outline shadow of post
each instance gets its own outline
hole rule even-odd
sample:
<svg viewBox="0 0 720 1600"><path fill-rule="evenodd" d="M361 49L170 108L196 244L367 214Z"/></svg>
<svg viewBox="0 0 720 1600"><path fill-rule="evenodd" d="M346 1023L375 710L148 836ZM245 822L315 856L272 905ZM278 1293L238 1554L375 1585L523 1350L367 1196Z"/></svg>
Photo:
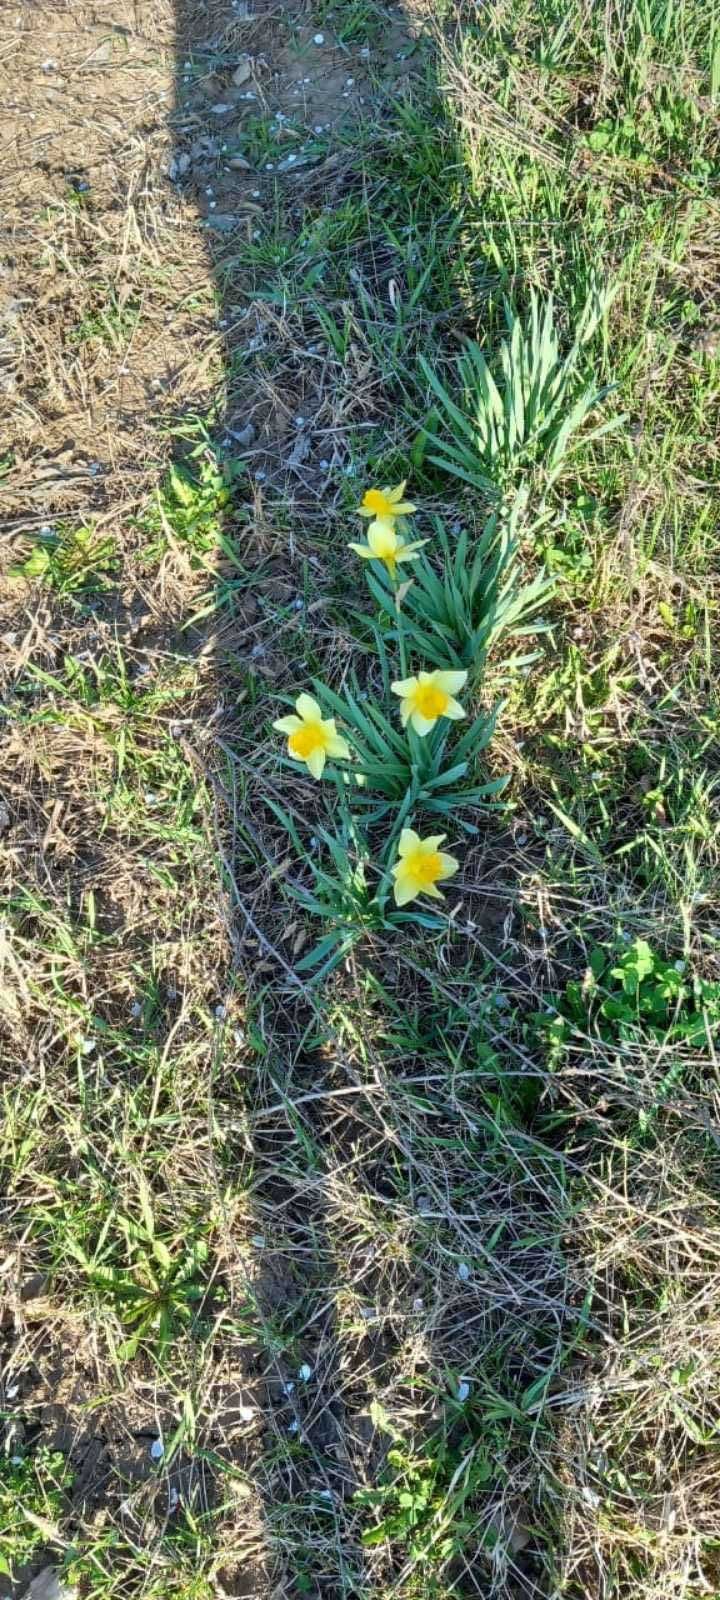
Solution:
<svg viewBox="0 0 720 1600"><path fill-rule="evenodd" d="M342 6L321 23L300 6L250 8L245 0L177 0L177 77L171 180L194 193L206 237L224 347L222 399L205 458L226 477L228 495L214 591L206 605L219 699L240 708L220 748L217 842L227 891L233 963L227 1006L243 1009L240 1043L221 1025L213 1084L213 1113L223 1130L224 1173L242 1172L251 1206L242 1223L226 1211L238 1302L249 1295L255 1311L251 1391L261 1395L264 1428L243 1460L262 1501L267 1560L264 1578L278 1592L357 1597L374 1593L528 1596L543 1593L541 1567L525 1525L532 1496L526 1462L494 1477L490 1462L505 1453L503 1399L486 1361L531 1383L564 1320L566 1279L555 1250L515 1253L518 1240L561 1211L544 1153L518 1155L495 1105L493 1039L503 1048L484 951L459 988L396 960L380 940L374 952L383 970L353 962L324 991L311 990L294 969L308 934L277 888L292 867L267 799L285 803L308 833L320 810L311 781L284 788L257 736L279 693L296 693L316 671L341 681L358 647L347 579L337 577L336 549L348 538L351 477L382 461L383 479L404 476L416 426L384 391L388 376L401 389L427 339L455 342L458 328L473 328L472 295L447 266L463 164L448 121L444 165L428 174L425 215L416 214L416 186L404 197L403 173L432 160L422 123L435 49L403 13ZM374 1517L357 1493L387 1482L388 1445L399 1440L411 1479L430 1439L443 1437L437 1493L462 1509L463 1538L443 1544L443 1514L431 1508L432 1537L426 1549L409 1535L373 1552L361 1542ZM365 162L374 139L397 150L396 225L374 220ZM487 939L497 949L513 888L505 883L498 904L484 895ZM429 321L422 299L426 263L438 279ZM438 264L427 243L442 220L446 257ZM513 1213L502 1215L506 1162L512 1166ZM379 1499L387 1517L401 1509L392 1485ZM410 76L424 74L426 100L414 105ZM528 1064L520 1051L506 1077L522 1078ZM482 894L493 872L481 865L477 884ZM429 1014L436 1001L447 1027Z"/></svg>

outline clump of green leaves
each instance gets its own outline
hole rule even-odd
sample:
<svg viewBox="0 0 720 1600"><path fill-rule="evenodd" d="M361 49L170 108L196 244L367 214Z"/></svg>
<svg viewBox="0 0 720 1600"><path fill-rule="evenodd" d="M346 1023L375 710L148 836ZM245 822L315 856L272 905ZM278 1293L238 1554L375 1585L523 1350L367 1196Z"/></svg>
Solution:
<svg viewBox="0 0 720 1600"><path fill-rule="evenodd" d="M192 1325L206 1290L207 1242L200 1227L179 1237L174 1230L160 1228L155 1217L150 1190L141 1174L137 1181L140 1218L110 1210L91 1253L72 1240L72 1253L86 1273L88 1281L103 1304L110 1306L128 1335L116 1352L121 1360L133 1359L142 1343L159 1358L172 1340Z"/></svg>
<svg viewBox="0 0 720 1600"><path fill-rule="evenodd" d="M558 477L572 440L608 392L585 381L584 354L610 302L611 294L592 292L582 309L570 348L563 356L552 294L543 299L531 290L529 316L525 321L507 301L505 307L508 334L491 364L477 343L468 342L457 363L457 391L452 395L423 356L419 362L438 407L424 425L432 463L493 499L520 483L522 476L542 466L546 485ZM615 419L584 433L585 445L619 423Z"/></svg>
<svg viewBox="0 0 720 1600"><path fill-rule="evenodd" d="M518 584L517 556L520 527L527 496L517 495L511 508L493 511L478 538L472 541L464 528L452 542L439 519L434 519L435 536L443 562L439 573L426 556L413 565L412 579L402 597L403 625L408 646L423 654L424 660L442 669L450 663L469 669L474 680L481 676L491 651L502 636L518 637L542 631L545 625L538 621L528 623L551 593L553 584L542 571L526 585ZM397 627L396 595L387 577L370 570L367 581L383 615Z"/></svg>
<svg viewBox="0 0 720 1600"><path fill-rule="evenodd" d="M685 960L669 960L662 956L644 939L637 938L624 948L598 946L590 952L588 969L582 979L569 981L558 1007L559 1033L566 1033L572 1024L585 1030L592 1028L609 1043L635 1040L640 1035L671 1043L686 1043L696 1048L705 1048L720 1023L720 983L705 980L691 973Z"/></svg>
<svg viewBox="0 0 720 1600"><path fill-rule="evenodd" d="M110 534L100 535L92 525L74 528L61 525L57 528L42 532L25 559L11 567L9 575L14 578L23 578L29 581L44 581L60 595L73 595L95 592L106 588L117 567L116 543Z"/></svg>
<svg viewBox="0 0 720 1600"><path fill-rule="evenodd" d="M26 1564L47 1541L48 1528L57 1524L63 1512L67 1492L73 1482L73 1474L63 1455L41 1447L31 1455L0 1456L0 1573L13 1581L17 1575L17 1569Z"/></svg>
<svg viewBox="0 0 720 1600"><path fill-rule="evenodd" d="M376 1513L373 1521L361 1537L366 1548L386 1543L404 1548L411 1561L425 1561L432 1572L461 1554L469 1537L490 1549L496 1538L491 1528L479 1529L476 1505L478 1495L486 1491L500 1470L485 1441L473 1437L463 1418L455 1428L444 1428L428 1438L422 1449L415 1448L391 1422L382 1408L376 1404L371 1409L375 1424L392 1438L378 1486L357 1492L356 1503Z"/></svg>
<svg viewBox="0 0 720 1600"><path fill-rule="evenodd" d="M137 525L149 541L143 551L144 558L152 560L174 546L180 546L187 555L194 570L204 570L212 576L212 586L198 597L196 608L183 626L187 629L211 614L233 608L239 592L247 588L250 579L237 542L232 535L233 514L239 486L245 475L243 463L233 457L224 457L204 435L180 463L172 463Z"/></svg>

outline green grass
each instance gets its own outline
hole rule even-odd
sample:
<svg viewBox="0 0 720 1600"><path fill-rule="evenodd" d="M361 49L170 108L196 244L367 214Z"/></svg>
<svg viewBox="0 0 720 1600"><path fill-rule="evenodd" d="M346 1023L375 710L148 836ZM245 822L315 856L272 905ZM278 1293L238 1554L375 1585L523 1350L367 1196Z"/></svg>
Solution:
<svg viewBox="0 0 720 1600"><path fill-rule="evenodd" d="M2 1269L14 1318L3 1379L0 1550L13 1581L52 1560L89 1600L200 1600L220 1592L376 1600L542 1599L693 1600L720 1592L717 1053L720 1008L717 630L719 592L717 203L720 11L697 0L626 0L608 7L507 0L402 19L365 0L334 0L307 20L332 38L365 100L306 115L300 98L278 124L264 60L311 68L319 49L280 18L259 38L235 13L212 41L192 38L181 15L178 148L203 125L210 139L240 51L256 59L267 104L239 103L227 149L248 159L261 202L228 238L204 233L202 269L176 293L169 235L145 219L148 256L122 296L100 245L94 193L57 212L57 257L84 282L63 348L89 384L100 345L112 356L182 304L197 321L185 404L170 393L154 419L152 460L126 465L19 547L10 577L17 641L7 685L1 1017L10 1065L2 1084ZM470 670L468 768L435 803L461 868L442 905L402 922L383 899L389 821L409 782L391 725L371 720L395 670L401 630L389 586L347 551L366 486L407 479L430 562L403 599L404 643L415 668L429 627L440 665L449 651ZM288 760L271 724L305 688L364 742L364 786L316 785ZM203 151L208 187L223 182L222 151ZM306 157L303 180L276 171L290 151ZM225 328L220 383L215 305ZM434 782L444 753L427 743Z"/></svg>

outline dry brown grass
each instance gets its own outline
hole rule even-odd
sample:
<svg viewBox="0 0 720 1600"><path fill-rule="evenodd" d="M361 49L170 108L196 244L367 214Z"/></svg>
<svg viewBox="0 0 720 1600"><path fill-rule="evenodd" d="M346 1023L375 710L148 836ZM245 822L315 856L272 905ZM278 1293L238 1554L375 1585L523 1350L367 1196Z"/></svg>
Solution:
<svg viewBox="0 0 720 1600"><path fill-rule="evenodd" d="M555 633L543 662L516 679L491 762L512 775L513 816L488 820L465 849L456 911L443 936L369 937L321 990L295 969L314 934L286 891L303 876L268 801L282 801L307 838L323 816L312 784L279 771L268 710L319 669L339 685L360 661L371 679L344 542L358 475L368 457L395 469L418 439L416 350L445 354L492 309L494 257L477 254L482 190L435 252L429 289L415 297L427 214L407 220L402 251L384 223L384 196L413 182L423 123L441 143L437 212L495 158L535 162L552 184L577 110L532 67L511 63L504 91L470 44L452 45L428 19L378 11L323 16L225 3L92 7L74 3L7 12L0 27L8 246L2 281L6 468L0 480L5 532L1 630L6 713L0 802L3 1199L0 1244L1 1527L18 1596L36 1569L63 1561L88 1600L235 1595L571 1597L683 1600L718 1591L718 1197L715 1036L680 1047L607 1037L593 1012L554 1057L536 1019L584 969L591 948L624 927L717 981L716 715L704 686L713 666L716 589L708 498L716 454L678 427L676 387L695 422L717 403L716 379L699 386L696 345L631 366L647 256L659 273L657 239L633 255L608 334L635 409L637 456L598 454L560 488L564 526L580 488L599 502L590 571L571 572L553 610ZM429 1549L362 1542L376 1515L361 1492L384 1490L384 1515L398 1512L388 1447L395 1440L404 1485L427 1451L437 1472ZM47 529L88 527L105 551L95 589L75 588L63 559L36 582L10 575ZM676 278L705 305L716 267L713 211L679 199L690 240ZM52 1516L12 1486L12 1456L31 1461L58 1450L70 1472ZM179 458L208 473L189 532L168 487L167 467ZM541 286L556 280L555 242L521 226L516 261ZM703 779L698 794L666 786L649 812L650 778L631 769L640 745L656 780L663 759ZM643 534L678 503L701 532L643 547ZM224 435L242 470L230 498L217 491L213 440ZM225 169L219 148L241 123L252 164ZM456 493L433 479L422 507L454 519ZM135 1353L125 1350L143 1294L150 1310ZM608 193L627 199L626 171L607 164ZM616 266L633 229L626 218L607 251ZM453 110L441 128L435 78ZM487 36L496 43L505 21L493 7ZM305 143L309 163L277 167ZM579 145L570 187L589 170ZM683 634L688 603L706 620Z"/></svg>

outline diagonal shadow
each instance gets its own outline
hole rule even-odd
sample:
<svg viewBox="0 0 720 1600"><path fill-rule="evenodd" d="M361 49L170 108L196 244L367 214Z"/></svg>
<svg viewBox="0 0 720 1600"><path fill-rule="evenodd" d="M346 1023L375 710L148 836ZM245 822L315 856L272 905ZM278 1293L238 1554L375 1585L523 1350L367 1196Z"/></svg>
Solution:
<svg viewBox="0 0 720 1600"><path fill-rule="evenodd" d="M401 475L413 440L401 408L385 404L383 350L403 377L429 337L453 342L472 322L484 276L471 286L450 271L428 331L422 300L423 276L440 195L446 252L452 246L454 193L462 183L463 161L448 120L444 169L430 176L427 216L403 208L402 164L429 159L413 103L412 76L437 77L435 43L401 12L343 8L320 23L299 6L249 8L245 0L177 0L177 71L170 181L194 198L206 236L223 344L222 402L206 455L224 475L228 494L215 586L205 604L218 691L244 708L220 746L223 767L216 787L218 851L223 864L234 965L226 1006L242 1015L239 1047L220 1026L213 1083L213 1115L222 1129L224 1162L239 1166L250 1206L242 1232L226 1210L227 1249L239 1295L254 1306L253 1393L260 1395L264 1428L244 1462L261 1499L269 1581L313 1594L544 1594L543 1563L528 1526L533 1495L527 1465L506 1452L513 1408L492 1368L530 1389L563 1341L570 1285L554 1239L562 1224L562 1195L549 1153L532 1142L518 1154L514 1133L539 1093L528 1059L505 1040L491 972L515 889L493 875L498 835L490 830L476 853L482 953L458 989L382 949L316 991L294 969L308 935L277 887L294 870L266 799L287 805L307 836L319 812L311 783L286 786L242 722L266 723L276 696L294 692L316 671L340 682L358 648L351 584L335 552L347 537L351 478L382 461L383 479ZM453 1505L463 1537L443 1544L442 1512L430 1557L415 1540L364 1548L360 1536L373 1523L372 1496L388 1477L388 1447L400 1445L410 1474L431 1439L441 1440L436 1503ZM376 140L400 147L394 228L374 225L363 156ZM504 1082L518 1083L501 1104L496 1080L503 1051L511 1054ZM509 1167L514 1206L502 1214ZM389 1515L399 1510L391 1490L381 1502ZM549 1247L518 1243L549 1232Z"/></svg>

